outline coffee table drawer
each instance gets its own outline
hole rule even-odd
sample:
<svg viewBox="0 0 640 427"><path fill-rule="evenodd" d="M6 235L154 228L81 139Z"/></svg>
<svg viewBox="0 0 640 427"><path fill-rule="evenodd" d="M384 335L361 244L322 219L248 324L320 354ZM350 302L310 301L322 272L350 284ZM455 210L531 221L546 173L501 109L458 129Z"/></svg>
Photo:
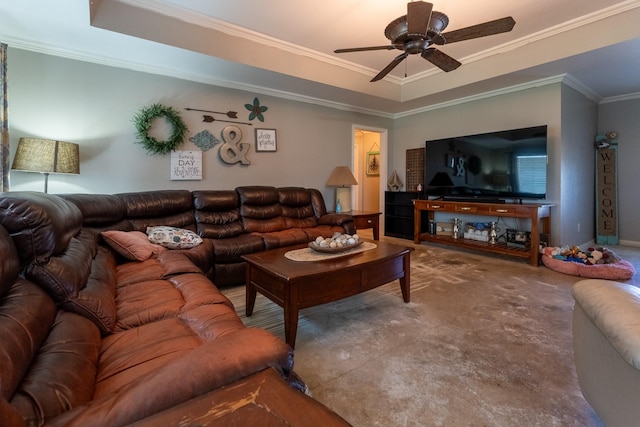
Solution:
<svg viewBox="0 0 640 427"><path fill-rule="evenodd" d="M369 269L363 270L363 276L361 286L362 291L368 290L396 280L404 276L403 258L398 258L390 259L376 265Z"/></svg>
<svg viewBox="0 0 640 427"><path fill-rule="evenodd" d="M338 300L355 295L361 292L359 284L361 272L354 269L354 271L343 271L333 274L330 278L326 277L318 279L313 279L309 278L299 283L298 288L299 308L305 308Z"/></svg>

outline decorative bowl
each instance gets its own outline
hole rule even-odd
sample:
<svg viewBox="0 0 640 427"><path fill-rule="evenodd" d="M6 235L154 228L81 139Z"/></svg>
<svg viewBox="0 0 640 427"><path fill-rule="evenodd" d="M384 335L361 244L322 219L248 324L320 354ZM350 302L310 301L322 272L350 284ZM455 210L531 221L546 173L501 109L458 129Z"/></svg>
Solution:
<svg viewBox="0 0 640 427"><path fill-rule="evenodd" d="M337 253L342 252L359 246L365 241L361 240L357 240L354 244L349 245L345 245L338 247L324 247L316 244L315 241L309 242L308 246L312 249L318 252L327 253Z"/></svg>

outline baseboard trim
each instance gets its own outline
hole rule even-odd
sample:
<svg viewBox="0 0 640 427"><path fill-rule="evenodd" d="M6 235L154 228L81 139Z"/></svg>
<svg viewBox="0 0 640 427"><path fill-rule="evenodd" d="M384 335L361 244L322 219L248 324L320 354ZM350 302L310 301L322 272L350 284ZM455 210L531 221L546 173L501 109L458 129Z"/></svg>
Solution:
<svg viewBox="0 0 640 427"><path fill-rule="evenodd" d="M618 245L635 247L640 247L640 242L636 241L624 240L620 240Z"/></svg>

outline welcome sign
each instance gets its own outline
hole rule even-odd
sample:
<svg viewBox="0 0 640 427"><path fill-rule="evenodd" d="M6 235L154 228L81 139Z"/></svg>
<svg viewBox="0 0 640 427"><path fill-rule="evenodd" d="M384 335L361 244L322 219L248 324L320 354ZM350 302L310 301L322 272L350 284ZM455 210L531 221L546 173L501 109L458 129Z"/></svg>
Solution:
<svg viewBox="0 0 640 427"><path fill-rule="evenodd" d="M618 219L617 196L617 147L613 141L605 136L599 136L596 140L596 172L597 176L596 183L596 208L597 224L596 243L601 244L618 244L618 230L617 225Z"/></svg>

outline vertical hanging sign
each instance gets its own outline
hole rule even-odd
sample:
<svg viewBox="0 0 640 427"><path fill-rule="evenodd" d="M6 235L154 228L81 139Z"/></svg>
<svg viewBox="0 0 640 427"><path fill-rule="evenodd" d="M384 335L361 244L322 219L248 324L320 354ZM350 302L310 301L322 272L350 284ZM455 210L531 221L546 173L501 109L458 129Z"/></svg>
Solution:
<svg viewBox="0 0 640 427"><path fill-rule="evenodd" d="M618 244L618 214L617 191L617 133L612 131L604 135L598 135L595 140L596 150L596 243L601 244Z"/></svg>

